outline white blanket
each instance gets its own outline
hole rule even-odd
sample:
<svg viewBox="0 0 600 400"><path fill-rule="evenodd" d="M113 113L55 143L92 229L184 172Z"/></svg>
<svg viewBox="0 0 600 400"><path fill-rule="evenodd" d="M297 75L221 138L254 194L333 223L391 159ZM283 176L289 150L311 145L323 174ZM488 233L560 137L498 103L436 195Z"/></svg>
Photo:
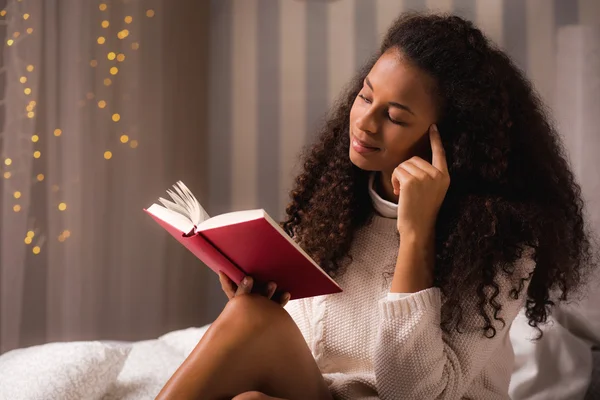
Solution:
<svg viewBox="0 0 600 400"><path fill-rule="evenodd" d="M0 356L0 400L47 400L51 399L72 400L117 400L154 399L169 378L194 348L208 327L192 328L169 333L157 339L132 343L90 342L53 343L12 351Z"/></svg>
<svg viewBox="0 0 600 400"><path fill-rule="evenodd" d="M12 351L0 356L0 400L38 400L58 399L123 400L154 399L169 378L190 353L209 327L190 328L169 333L157 339L131 343L89 342L53 343ZM564 318L560 318L544 330L544 338L539 342L531 342L529 338L533 332L528 326L524 315L519 315L510 331L516 357L515 368L511 383L511 398L516 399L583 399L590 383L592 364L591 353L586 353L589 345L576 338L561 325ZM588 398L600 398L588 393Z"/></svg>

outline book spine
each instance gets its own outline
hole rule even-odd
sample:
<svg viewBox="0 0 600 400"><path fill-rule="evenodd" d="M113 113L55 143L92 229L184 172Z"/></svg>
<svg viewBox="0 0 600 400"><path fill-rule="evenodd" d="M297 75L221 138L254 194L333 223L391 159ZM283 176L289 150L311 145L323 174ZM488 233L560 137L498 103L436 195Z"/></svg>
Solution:
<svg viewBox="0 0 600 400"><path fill-rule="evenodd" d="M182 244L189 249L193 253L211 269L217 274L221 271L225 273L232 281L238 284L242 281L246 274L242 271L218 249L200 233L196 233L193 237L188 237L182 236L180 240Z"/></svg>

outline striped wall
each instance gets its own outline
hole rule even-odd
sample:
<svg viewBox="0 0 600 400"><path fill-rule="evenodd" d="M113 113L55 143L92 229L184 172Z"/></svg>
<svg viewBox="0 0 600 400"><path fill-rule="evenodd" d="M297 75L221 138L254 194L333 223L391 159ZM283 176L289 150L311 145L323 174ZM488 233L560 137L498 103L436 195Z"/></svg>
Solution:
<svg viewBox="0 0 600 400"><path fill-rule="evenodd" d="M537 89L550 106L555 96L554 87L556 32L561 26L580 23L600 25L600 1L595 0L260 0L211 0L211 28L209 115L209 212L213 214L240 209L262 207L275 217L282 216L297 165L299 150L314 137L315 128L344 85L377 47L380 39L393 19L405 10L430 10L455 13L473 20L493 40L505 49L532 80Z"/></svg>

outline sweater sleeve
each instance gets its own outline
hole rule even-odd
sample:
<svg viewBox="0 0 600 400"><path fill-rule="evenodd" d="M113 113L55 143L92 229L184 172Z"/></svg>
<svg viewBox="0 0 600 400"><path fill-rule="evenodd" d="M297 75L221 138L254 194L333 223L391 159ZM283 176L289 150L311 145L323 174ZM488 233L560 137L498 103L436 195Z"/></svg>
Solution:
<svg viewBox="0 0 600 400"><path fill-rule="evenodd" d="M501 289L496 298L502 307L499 317L504 319L505 325L498 321L493 322L497 334L492 338L487 338L482 328L484 323L477 305L478 298L475 294L464 297L467 299L463 305L463 325L460 333L453 331L446 334L441 328L441 294L439 288L430 288L396 300L383 299L379 305L380 321L378 331L374 363L378 394L382 400L393 399L459 399L463 397L474 379L491 360L492 354L508 339L509 327L523 305L523 297L527 289L527 280L518 300L510 296L510 291L518 286L521 278L527 278L533 269L534 261L529 257L520 261L511 277L501 272L496 279ZM488 382L497 387L497 392L507 391L502 382L507 382L511 372L506 370L508 377L498 377L498 383Z"/></svg>

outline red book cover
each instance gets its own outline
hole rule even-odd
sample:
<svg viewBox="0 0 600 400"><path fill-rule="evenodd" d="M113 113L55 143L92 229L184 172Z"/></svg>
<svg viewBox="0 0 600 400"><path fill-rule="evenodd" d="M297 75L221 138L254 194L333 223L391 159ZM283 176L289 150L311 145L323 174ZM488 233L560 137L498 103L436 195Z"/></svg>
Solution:
<svg viewBox="0 0 600 400"><path fill-rule="evenodd" d="M146 210L156 221L176 239L215 272L222 271L238 285L245 275L251 275L256 282L263 283L270 281L277 283L279 292L289 291L292 299L297 299L340 292L343 290L305 253L286 234L263 210L253 210L248 213L249 217L233 222L212 223L208 219L206 224L201 223L193 235L189 236L172 225Z"/></svg>

